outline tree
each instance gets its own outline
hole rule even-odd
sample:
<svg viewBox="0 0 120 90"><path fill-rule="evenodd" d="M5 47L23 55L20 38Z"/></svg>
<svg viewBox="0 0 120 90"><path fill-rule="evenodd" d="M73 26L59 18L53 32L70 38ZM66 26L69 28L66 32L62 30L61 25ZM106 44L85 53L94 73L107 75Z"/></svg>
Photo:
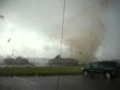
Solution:
<svg viewBox="0 0 120 90"><path fill-rule="evenodd" d="M28 60L28 59L20 57L15 58L17 59L11 58L6 58L4 59L4 63L8 65L29 65L30 64Z"/></svg>
<svg viewBox="0 0 120 90"><path fill-rule="evenodd" d="M17 57L15 61L17 63L15 64L20 64L25 65L29 64L29 62L26 58L18 57Z"/></svg>
<svg viewBox="0 0 120 90"><path fill-rule="evenodd" d="M54 58L57 59L61 58L61 55L58 55Z"/></svg>
<svg viewBox="0 0 120 90"><path fill-rule="evenodd" d="M14 63L15 59L13 58L5 58L4 61L4 63L8 65L12 65Z"/></svg>

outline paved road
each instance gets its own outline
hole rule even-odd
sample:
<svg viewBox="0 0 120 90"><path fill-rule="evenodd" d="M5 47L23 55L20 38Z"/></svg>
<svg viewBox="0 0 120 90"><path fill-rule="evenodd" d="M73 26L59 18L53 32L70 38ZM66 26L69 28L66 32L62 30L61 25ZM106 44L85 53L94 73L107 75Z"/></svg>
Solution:
<svg viewBox="0 0 120 90"><path fill-rule="evenodd" d="M104 78L98 77L91 78L89 77L87 78L83 76L61 76L60 79L59 86L59 90L120 90L120 78L115 78L111 80L105 80ZM57 76L53 76L49 77L12 77L14 78L10 77L6 78L7 77L1 77L0 80L0 90L55 90L56 88Z"/></svg>

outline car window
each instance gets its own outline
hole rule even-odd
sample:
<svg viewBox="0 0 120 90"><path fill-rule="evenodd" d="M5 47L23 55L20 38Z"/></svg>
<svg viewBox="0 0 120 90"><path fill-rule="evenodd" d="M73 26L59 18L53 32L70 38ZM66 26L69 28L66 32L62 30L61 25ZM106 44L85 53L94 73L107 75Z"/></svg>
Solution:
<svg viewBox="0 0 120 90"><path fill-rule="evenodd" d="M105 63L105 67L116 67L114 62L105 62L104 65Z"/></svg>
<svg viewBox="0 0 120 90"><path fill-rule="evenodd" d="M117 62L115 62L116 67L120 67L120 64Z"/></svg>
<svg viewBox="0 0 120 90"><path fill-rule="evenodd" d="M104 67L104 64L103 63L99 63L98 66L99 67Z"/></svg>
<svg viewBox="0 0 120 90"><path fill-rule="evenodd" d="M93 67L97 67L98 65L98 63L92 63L91 66Z"/></svg>

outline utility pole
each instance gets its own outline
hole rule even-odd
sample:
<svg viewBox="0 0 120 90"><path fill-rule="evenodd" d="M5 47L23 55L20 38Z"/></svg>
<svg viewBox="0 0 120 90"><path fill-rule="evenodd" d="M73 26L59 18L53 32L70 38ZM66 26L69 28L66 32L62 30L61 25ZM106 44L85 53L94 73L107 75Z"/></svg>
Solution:
<svg viewBox="0 0 120 90"><path fill-rule="evenodd" d="M34 56L34 66L35 64L35 54Z"/></svg>

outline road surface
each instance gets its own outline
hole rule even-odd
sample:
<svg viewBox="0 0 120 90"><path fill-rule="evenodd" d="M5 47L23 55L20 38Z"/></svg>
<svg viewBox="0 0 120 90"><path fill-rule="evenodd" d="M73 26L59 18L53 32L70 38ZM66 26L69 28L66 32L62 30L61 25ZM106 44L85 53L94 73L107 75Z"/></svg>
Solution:
<svg viewBox="0 0 120 90"><path fill-rule="evenodd" d="M81 76L60 76L59 86L58 90L120 90L120 78L116 78L109 80L103 79L105 78L98 77L93 78ZM0 77L0 90L56 90L56 88L57 76L43 77L39 77L35 76L37 77L12 77L14 78L10 77Z"/></svg>

